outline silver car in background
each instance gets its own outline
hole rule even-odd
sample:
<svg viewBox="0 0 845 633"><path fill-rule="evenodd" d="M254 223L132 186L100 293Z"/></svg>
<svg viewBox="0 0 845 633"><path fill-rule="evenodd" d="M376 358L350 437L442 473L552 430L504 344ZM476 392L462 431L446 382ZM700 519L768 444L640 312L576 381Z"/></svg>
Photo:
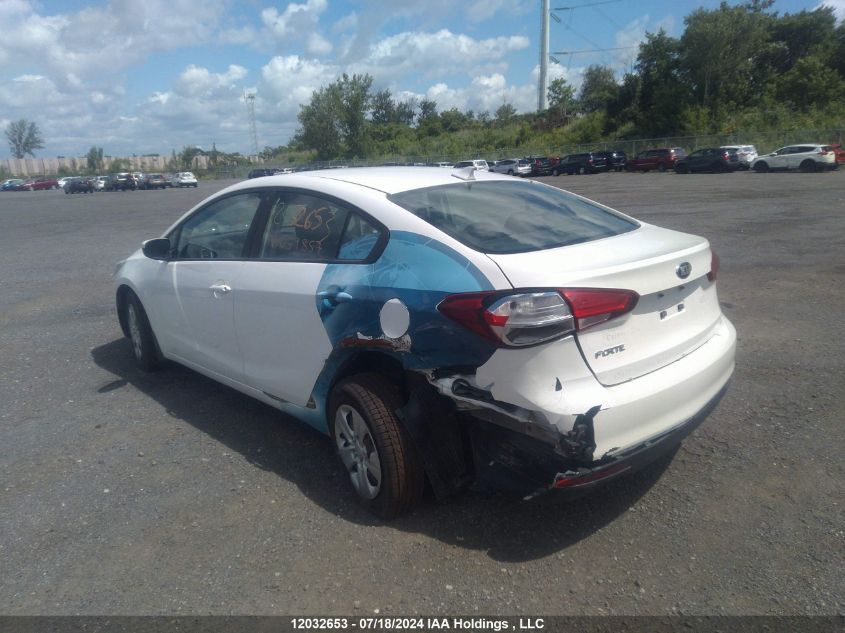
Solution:
<svg viewBox="0 0 845 633"><path fill-rule="evenodd" d="M488 170L498 173L515 176L529 176L531 173L531 164L527 159L511 158L497 161L490 166Z"/></svg>
<svg viewBox="0 0 845 633"><path fill-rule="evenodd" d="M732 149L736 150L739 160L739 169L746 170L750 169L751 163L758 157L758 153L754 145L724 145L719 148L728 150Z"/></svg>

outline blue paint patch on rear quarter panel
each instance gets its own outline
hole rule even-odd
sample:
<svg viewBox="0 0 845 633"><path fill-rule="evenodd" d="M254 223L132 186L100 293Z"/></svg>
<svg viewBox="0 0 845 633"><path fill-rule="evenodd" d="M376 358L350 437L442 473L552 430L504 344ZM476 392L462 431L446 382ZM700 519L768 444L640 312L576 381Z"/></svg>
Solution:
<svg viewBox="0 0 845 633"><path fill-rule="evenodd" d="M396 358L407 369L430 369L453 366L476 367L485 363L495 351L496 346L442 315L436 307L446 296L454 293L493 290L492 284L470 260L437 240L409 232L391 232L389 241L378 260L370 264L340 263L327 265L316 292L342 291L352 296L352 301L334 304L320 297L316 297L317 308L334 349L315 385L313 395L319 410L325 410L328 390L333 382L332 377L348 359L361 350L376 350ZM407 335L410 339L410 351L401 349L382 333L379 316L382 306L393 297L401 300L409 310L410 322ZM372 239L368 236L343 246L341 257L364 258L372 247ZM373 342L367 343L360 337L372 337Z"/></svg>

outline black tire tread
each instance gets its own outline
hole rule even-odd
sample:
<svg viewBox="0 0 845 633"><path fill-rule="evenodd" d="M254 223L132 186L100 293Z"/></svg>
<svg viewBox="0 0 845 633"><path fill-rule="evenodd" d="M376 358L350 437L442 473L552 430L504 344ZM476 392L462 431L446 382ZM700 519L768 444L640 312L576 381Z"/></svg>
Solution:
<svg viewBox="0 0 845 633"><path fill-rule="evenodd" d="M161 360L156 339L143 306L138 298L133 292L129 292L126 297L124 305L124 309L128 311L129 304L133 304L137 313L142 337L142 359L138 359L135 355L133 349L133 358L135 358L137 366L142 370L146 372L152 372L157 370L161 365Z"/></svg>
<svg viewBox="0 0 845 633"><path fill-rule="evenodd" d="M396 387L379 374L365 373L347 378L337 385L330 409L332 428L334 423L334 412L347 397L360 407L359 413L363 414L377 444L382 470L382 489L374 500L361 500L365 506L382 519L392 519L408 512L420 503L424 489L424 470L418 454L408 434L402 426L395 412L403 405L404 400Z"/></svg>

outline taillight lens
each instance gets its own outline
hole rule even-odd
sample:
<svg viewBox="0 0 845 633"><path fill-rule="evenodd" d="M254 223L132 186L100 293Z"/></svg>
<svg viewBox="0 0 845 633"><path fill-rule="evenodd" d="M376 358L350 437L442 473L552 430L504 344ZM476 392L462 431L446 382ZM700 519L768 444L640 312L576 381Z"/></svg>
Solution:
<svg viewBox="0 0 845 633"><path fill-rule="evenodd" d="M708 280L712 282L716 281L719 269L720 261L718 256L715 251L711 251L711 269L707 276Z"/></svg>
<svg viewBox="0 0 845 633"><path fill-rule="evenodd" d="M497 292L469 293L448 296L437 306L440 312L483 337L501 345L517 347L534 345L561 337L606 321L633 310L640 296L633 291L612 289L590 289L579 288L523 292L504 294Z"/></svg>

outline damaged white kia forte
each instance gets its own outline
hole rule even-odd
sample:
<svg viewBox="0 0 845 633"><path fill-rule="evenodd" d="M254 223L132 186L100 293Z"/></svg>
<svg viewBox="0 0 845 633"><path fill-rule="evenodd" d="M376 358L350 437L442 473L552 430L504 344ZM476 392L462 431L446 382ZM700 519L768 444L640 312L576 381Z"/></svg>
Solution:
<svg viewBox="0 0 845 633"><path fill-rule="evenodd" d="M119 265L116 278L118 316L140 367L151 371L164 359L177 362L294 416L331 436L356 497L377 516L391 518L415 508L427 485L439 499L454 494L491 470L507 474L528 492L557 489L582 492L638 468L673 448L708 415L725 392L734 368L736 332L721 311L715 288L719 262L706 239L643 223L592 201L540 183L468 168L453 171L435 168L376 168L333 170L266 177L234 185L205 200Z"/></svg>

